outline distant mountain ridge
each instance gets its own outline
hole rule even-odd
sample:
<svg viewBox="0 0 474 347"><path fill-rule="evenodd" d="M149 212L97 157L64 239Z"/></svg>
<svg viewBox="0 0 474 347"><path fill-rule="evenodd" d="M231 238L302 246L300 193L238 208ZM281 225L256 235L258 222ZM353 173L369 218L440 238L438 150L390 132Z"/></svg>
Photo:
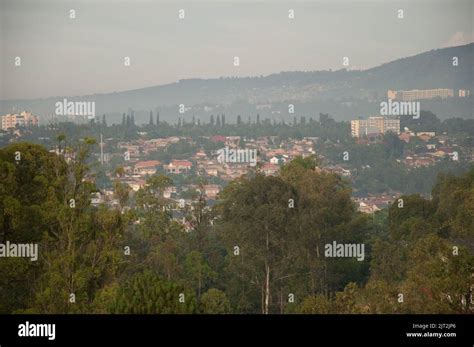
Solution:
<svg viewBox="0 0 474 347"><path fill-rule="evenodd" d="M410 57L399 59L370 69L366 71L371 78L369 78L369 83L373 83L373 87L386 88L390 87L396 89L423 89L436 88L473 89L474 81L474 43L466 45L433 50ZM458 57L458 66L453 66L453 57Z"/></svg>
<svg viewBox="0 0 474 347"><path fill-rule="evenodd" d="M21 110L26 109L43 116L54 113L54 103L65 98L71 101L95 101L97 114L126 112L130 108L136 110L150 110L159 107L171 107L181 104L188 106L207 104L212 105L228 105L242 100L251 104L280 103L293 101L298 102L326 102L332 100L338 102L368 98L381 99L385 98L387 89L422 89L441 88L468 89L474 92L474 43L466 45L433 50L387 63L362 71L351 70L296 72L282 72L261 77L202 79L185 79L171 84L149 87L126 91L75 97L69 96L27 100L5 100L0 103L0 112L5 113L10 112L14 109ZM452 66L453 57L458 57L459 66Z"/></svg>

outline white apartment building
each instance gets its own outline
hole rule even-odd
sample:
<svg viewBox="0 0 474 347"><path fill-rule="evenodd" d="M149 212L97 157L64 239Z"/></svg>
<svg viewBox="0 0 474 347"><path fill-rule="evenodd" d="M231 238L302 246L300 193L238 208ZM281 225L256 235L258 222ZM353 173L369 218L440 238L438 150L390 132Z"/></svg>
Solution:
<svg viewBox="0 0 474 347"><path fill-rule="evenodd" d="M400 134L400 119L395 119L378 116L376 117L370 117L365 120L351 120L351 133L353 137L361 137L365 135L383 134L387 132L391 131L398 135Z"/></svg>
<svg viewBox="0 0 474 347"><path fill-rule="evenodd" d="M414 90L407 90L409 91L401 90L396 91L392 90L388 90L387 95L388 99L404 101L410 101L427 99L440 98L444 99L450 97L454 97L454 89L434 89L420 90L416 89Z"/></svg>

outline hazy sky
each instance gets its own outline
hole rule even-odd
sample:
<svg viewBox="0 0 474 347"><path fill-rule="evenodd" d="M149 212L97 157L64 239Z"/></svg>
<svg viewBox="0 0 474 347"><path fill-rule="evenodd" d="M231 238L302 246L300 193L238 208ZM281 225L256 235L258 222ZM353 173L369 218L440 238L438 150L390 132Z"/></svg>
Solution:
<svg viewBox="0 0 474 347"><path fill-rule="evenodd" d="M188 1L126 1L104 0L63 1L27 0L0 0L0 99L82 95L126 90L168 83L187 78L210 78L224 76L244 76L265 75L282 71L336 69L342 68L342 57L349 56L350 68L356 69L372 67L392 60L437 48L473 42L473 0L349 1ZM288 19L288 9L295 9L295 20ZM397 19L397 9L404 9L404 19ZM125 56L131 57L131 67L124 67ZM76 19L69 19L69 9L76 10ZM13 66L18 55L23 60L20 67ZM179 9L185 9L185 19L178 19ZM240 57L240 66L235 68L233 58Z"/></svg>

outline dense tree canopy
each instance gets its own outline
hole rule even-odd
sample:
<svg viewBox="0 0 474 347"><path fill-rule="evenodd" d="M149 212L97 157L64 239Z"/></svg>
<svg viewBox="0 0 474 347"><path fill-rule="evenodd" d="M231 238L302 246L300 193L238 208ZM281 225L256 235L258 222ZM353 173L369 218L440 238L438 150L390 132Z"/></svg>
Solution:
<svg viewBox="0 0 474 347"><path fill-rule="evenodd" d="M259 173L232 181L220 195L217 204L211 209L198 191L189 194L195 199L192 205L180 207L163 196L163 190L174 184L167 176L153 175L130 201L130 190L117 181L115 193L119 203L117 207L91 206L91 196L95 191L88 157L95 141L85 139L74 146L61 139L64 144L59 154L47 152L43 147L27 143L10 145L0 150L0 242L37 243L39 250L38 260L9 257L0 258L0 312L5 313L22 312L33 313L301 313L471 313L474 234L474 169L461 176L439 176L430 200L418 195L402 195L388 209L371 216L357 212L352 200L349 182L336 175L319 170L319 162L314 157L298 158L283 167L278 176L265 176ZM334 242L345 244L362 244L366 247L363 259L352 257L329 257L324 248ZM174 219L173 211L183 216Z"/></svg>

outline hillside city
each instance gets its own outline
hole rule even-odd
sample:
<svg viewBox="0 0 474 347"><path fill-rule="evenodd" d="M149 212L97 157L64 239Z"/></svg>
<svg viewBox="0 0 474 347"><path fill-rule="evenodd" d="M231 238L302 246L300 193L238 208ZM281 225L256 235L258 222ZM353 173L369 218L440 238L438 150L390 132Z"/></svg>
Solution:
<svg viewBox="0 0 474 347"><path fill-rule="evenodd" d="M145 186L149 178L158 174L165 174L172 178L176 184L164 190L163 197L175 203L177 220L181 219L179 211L183 204L190 205L197 194L204 196L211 207L222 189L230 180L259 171L265 175L276 175L284 164L298 157L315 156L322 165L317 170L338 174L356 186L353 200L360 212L373 213L384 209L402 194L416 192L416 189L396 186L370 187L364 180L364 175L383 175L369 164L377 158L360 158L361 152L369 155L373 148L384 147L387 152L383 159L414 176L424 169L436 172L446 167L459 172L474 160L474 145L470 136L474 131L473 119L456 119L440 123L432 113L423 113L422 121L411 120L409 116L387 117L378 115L346 122L335 122L328 114L320 114L319 119L290 117L288 124L257 118L244 124L239 114L236 124L226 124L224 115L211 115L208 123L185 123L180 119L177 124L160 123L158 112L150 111L150 123L139 126L135 124L133 112L123 116L122 125L107 126L106 115L88 120L89 125L76 125L72 123L40 124L38 117L30 112L24 111L18 114L3 115L1 138L3 144L27 140L47 145L53 153L64 156L68 160L74 160L75 152L67 148L68 140L72 140L77 128L85 136L93 137L96 141L94 153L97 163L94 167L95 181L101 189L90 199L94 206L105 204L110 207L119 206L119 200L111 182L119 182L129 187L132 195ZM433 90L387 91L388 100L412 101L454 98L453 89L431 89ZM219 160L219 149L225 149L233 151L256 151L257 165L252 165L247 158L229 157ZM470 97L470 90L458 90L455 97L463 98ZM313 137L310 131L285 131L292 128L317 129ZM261 134L245 133L248 127L259 129ZM429 189L419 186L420 193L427 195ZM337 129L331 137L326 132L328 128ZM156 136L162 131L169 132L170 136ZM352 160L351 155L359 156Z"/></svg>

